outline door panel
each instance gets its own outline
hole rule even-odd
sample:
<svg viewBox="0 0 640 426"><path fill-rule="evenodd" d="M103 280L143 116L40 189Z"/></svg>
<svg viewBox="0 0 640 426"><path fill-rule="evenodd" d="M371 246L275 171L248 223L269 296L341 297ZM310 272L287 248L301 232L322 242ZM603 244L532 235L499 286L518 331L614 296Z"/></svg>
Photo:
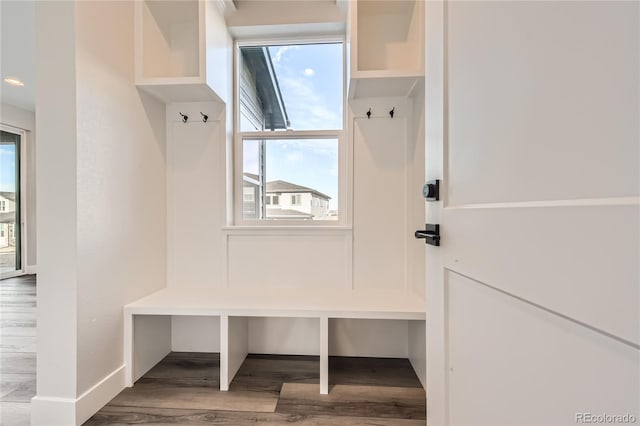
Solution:
<svg viewBox="0 0 640 426"><path fill-rule="evenodd" d="M640 2L496 2L426 2L426 134L425 159L427 180L441 178L441 202L427 203L426 222L441 224L442 246L426 248L427 349L427 415L429 424L562 425L576 424L576 413L640 416L640 270L640 18Z"/></svg>
<svg viewBox="0 0 640 426"><path fill-rule="evenodd" d="M623 343L478 283L453 272L447 273L448 339L450 347L449 370L450 422L457 425L575 425L577 413L610 414L627 414L638 402L640 373L637 350ZM477 391L490 388L490 392Z"/></svg>
<svg viewBox="0 0 640 426"><path fill-rule="evenodd" d="M640 296L638 284L640 280L638 262L640 226L638 205L621 206L555 206L524 208L446 209L445 266L460 273L593 327L640 345L640 322L638 318Z"/></svg>
<svg viewBox="0 0 640 426"><path fill-rule="evenodd" d="M531 201L607 197L636 196L639 192L640 158L638 100L640 73L638 66L639 40L637 2L618 3L614 2L473 2L456 1L447 3L448 99L449 205L518 201Z"/></svg>

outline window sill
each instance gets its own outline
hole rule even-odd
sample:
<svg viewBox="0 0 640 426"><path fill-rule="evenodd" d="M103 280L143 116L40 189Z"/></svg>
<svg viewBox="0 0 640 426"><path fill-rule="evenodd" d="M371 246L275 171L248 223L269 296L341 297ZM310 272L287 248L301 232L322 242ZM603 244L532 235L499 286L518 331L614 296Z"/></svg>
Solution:
<svg viewBox="0 0 640 426"><path fill-rule="evenodd" d="M319 233L345 233L352 232L352 226L347 226L343 225L333 226L317 225L311 226L289 225L233 225L221 228L226 234L241 233L254 233L259 234L278 233L282 233L282 232L295 234L306 233L312 234Z"/></svg>

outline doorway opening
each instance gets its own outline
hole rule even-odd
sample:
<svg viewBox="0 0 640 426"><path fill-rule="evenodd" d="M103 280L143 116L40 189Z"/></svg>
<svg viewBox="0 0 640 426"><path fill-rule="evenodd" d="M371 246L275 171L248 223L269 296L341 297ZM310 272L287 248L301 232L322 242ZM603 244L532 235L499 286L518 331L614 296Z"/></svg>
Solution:
<svg viewBox="0 0 640 426"><path fill-rule="evenodd" d="M10 128L3 125L0 130L0 278L8 278L24 274L24 265L25 261L24 250L24 223L23 186L24 182L23 173L24 132L19 130Z"/></svg>

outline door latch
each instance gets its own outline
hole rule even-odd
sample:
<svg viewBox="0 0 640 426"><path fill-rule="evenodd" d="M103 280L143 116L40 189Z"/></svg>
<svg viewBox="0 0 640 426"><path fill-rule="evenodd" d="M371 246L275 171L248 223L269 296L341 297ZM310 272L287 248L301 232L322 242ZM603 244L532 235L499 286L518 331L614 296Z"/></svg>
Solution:
<svg viewBox="0 0 640 426"><path fill-rule="evenodd" d="M440 224L425 224L425 230L419 230L415 231L415 238L419 239L424 237L425 243L431 245L436 246L440 245Z"/></svg>

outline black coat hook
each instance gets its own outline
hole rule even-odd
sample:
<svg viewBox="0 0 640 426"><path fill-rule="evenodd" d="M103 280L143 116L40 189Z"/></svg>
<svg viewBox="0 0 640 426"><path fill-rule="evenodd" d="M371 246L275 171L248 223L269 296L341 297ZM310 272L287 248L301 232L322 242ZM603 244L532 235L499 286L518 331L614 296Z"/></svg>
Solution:
<svg viewBox="0 0 640 426"><path fill-rule="evenodd" d="M372 118L371 117L372 111L371 113L371 109L370 107L366 114L368 119Z"/></svg>
<svg viewBox="0 0 640 426"><path fill-rule="evenodd" d="M202 120L205 124L208 120L208 115L205 114L201 112L200 113L203 118Z"/></svg>
<svg viewBox="0 0 640 426"><path fill-rule="evenodd" d="M392 109L392 110L389 111L389 114L392 119L394 118L395 108L394 106Z"/></svg>
<svg viewBox="0 0 640 426"><path fill-rule="evenodd" d="M180 116L182 117L182 121L183 123L187 123L188 119L188 116L179 112Z"/></svg>

